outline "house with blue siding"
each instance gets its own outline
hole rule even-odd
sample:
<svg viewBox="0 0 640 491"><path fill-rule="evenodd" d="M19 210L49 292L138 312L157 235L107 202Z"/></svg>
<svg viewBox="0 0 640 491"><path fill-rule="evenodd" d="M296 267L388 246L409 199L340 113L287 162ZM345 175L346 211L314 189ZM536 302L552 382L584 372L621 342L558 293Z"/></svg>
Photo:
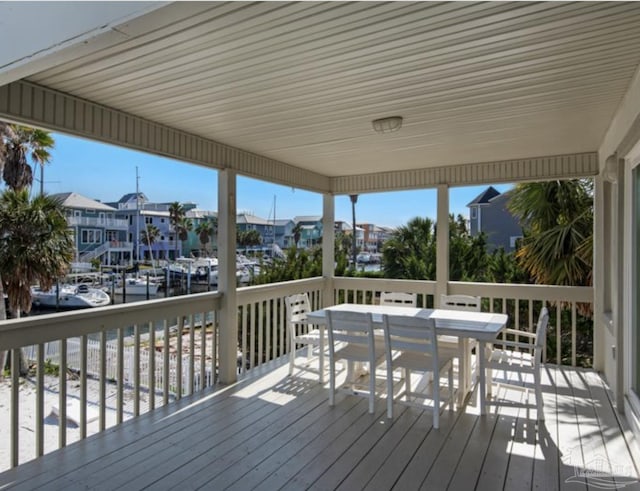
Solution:
<svg viewBox="0 0 640 491"><path fill-rule="evenodd" d="M501 193L492 186L490 186L467 205L470 210L470 233L472 237L482 233L486 234L487 241L487 247L490 251L502 247L507 253L515 250L517 240L522 237L522 228L518 219L512 215L507 206L511 191Z"/></svg>
<svg viewBox="0 0 640 491"><path fill-rule="evenodd" d="M69 226L73 231L76 262L87 263L98 258L102 264L126 264L130 262L132 257L133 245L127 234L129 225L127 221L117 216L117 209L109 205L73 192L53 194L52 197L60 201L65 211L66 219Z"/></svg>

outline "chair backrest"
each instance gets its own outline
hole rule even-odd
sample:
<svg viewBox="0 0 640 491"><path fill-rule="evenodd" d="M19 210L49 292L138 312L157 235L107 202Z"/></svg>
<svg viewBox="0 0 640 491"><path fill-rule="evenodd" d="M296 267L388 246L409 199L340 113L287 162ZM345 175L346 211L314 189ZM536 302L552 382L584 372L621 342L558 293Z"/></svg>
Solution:
<svg viewBox="0 0 640 491"><path fill-rule="evenodd" d="M434 320L416 317L411 317L385 314L383 317L383 324L386 346L391 350L399 350L426 353L437 355L437 339Z"/></svg>
<svg viewBox="0 0 640 491"><path fill-rule="evenodd" d="M481 308L481 298L467 295L446 295L442 294L440 300L440 308L444 309L465 311L480 312Z"/></svg>
<svg viewBox="0 0 640 491"><path fill-rule="evenodd" d="M327 310L327 319L329 343L330 350L332 350L335 342L343 342L362 345L369 346L373 349L374 341L374 331L371 313L357 312L335 311Z"/></svg>
<svg viewBox="0 0 640 491"><path fill-rule="evenodd" d="M380 297L380 305L390 305L397 306L416 307L417 305L417 296L415 293L395 292L381 292Z"/></svg>
<svg viewBox="0 0 640 491"><path fill-rule="evenodd" d="M288 322L292 325L302 322L306 320L306 314L311 311L309 299L306 293L295 294L285 298L287 316Z"/></svg>
<svg viewBox="0 0 640 491"><path fill-rule="evenodd" d="M549 318L549 313L547 308L543 307L540 314L536 328L536 333L535 344L537 348L543 348L546 343L546 334Z"/></svg>

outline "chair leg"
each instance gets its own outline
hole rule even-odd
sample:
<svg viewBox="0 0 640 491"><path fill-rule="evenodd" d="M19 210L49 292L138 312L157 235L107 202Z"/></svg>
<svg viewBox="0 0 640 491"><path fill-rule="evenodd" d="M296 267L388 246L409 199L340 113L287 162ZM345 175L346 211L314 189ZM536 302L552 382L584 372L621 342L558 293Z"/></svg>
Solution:
<svg viewBox="0 0 640 491"><path fill-rule="evenodd" d="M407 368L406 367L404 371L405 373L405 397L408 402L411 392L411 371Z"/></svg>
<svg viewBox="0 0 640 491"><path fill-rule="evenodd" d="M308 345L307 343L307 356L308 360L312 358L313 354L313 346L310 342Z"/></svg>
<svg viewBox="0 0 640 491"><path fill-rule="evenodd" d="M485 380L487 381L487 397L491 398L492 396L493 376L493 372L491 368L486 368L486 376ZM485 360L489 360L490 356L491 356L492 344L487 344L485 351Z"/></svg>
<svg viewBox="0 0 640 491"><path fill-rule="evenodd" d="M329 365L330 386L329 389L329 405L334 407L335 401L335 361L330 358Z"/></svg>
<svg viewBox="0 0 640 491"><path fill-rule="evenodd" d="M545 418L544 413L542 394L541 387L541 380L540 371L536 370L534 373L534 377L535 393L537 408L538 418L537 416L538 421L544 421Z"/></svg>
<svg viewBox="0 0 640 491"><path fill-rule="evenodd" d="M433 426L434 430L439 428L439 422L440 400L440 373L434 373L433 376Z"/></svg>
<svg viewBox="0 0 640 491"><path fill-rule="evenodd" d="M369 371L370 375L369 386L369 414L373 414L375 410L374 406L375 402L375 367L370 363Z"/></svg>
<svg viewBox="0 0 640 491"><path fill-rule="evenodd" d="M450 410L454 410L455 409L454 404L455 399L454 395L453 376L453 364L454 363L450 362L448 373L449 395L449 400Z"/></svg>
<svg viewBox="0 0 640 491"><path fill-rule="evenodd" d="M295 343L292 342L290 353L289 371L289 375L290 377L293 373L295 360Z"/></svg>
<svg viewBox="0 0 640 491"><path fill-rule="evenodd" d="M387 378L386 382L387 388L387 417L391 419L393 416L393 368L387 363Z"/></svg>

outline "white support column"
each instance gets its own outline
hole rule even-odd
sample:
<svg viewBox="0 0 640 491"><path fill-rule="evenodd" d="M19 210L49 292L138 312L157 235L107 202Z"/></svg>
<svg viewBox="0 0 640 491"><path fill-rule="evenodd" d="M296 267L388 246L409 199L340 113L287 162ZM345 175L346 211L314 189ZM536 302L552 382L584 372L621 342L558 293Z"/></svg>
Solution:
<svg viewBox="0 0 640 491"><path fill-rule="evenodd" d="M218 289L222 295L222 306L219 317L219 378L221 383L228 384L237 381L237 340L238 324L236 290L236 172L226 169L218 172L218 254L219 266Z"/></svg>
<svg viewBox="0 0 640 491"><path fill-rule="evenodd" d="M323 298L323 307L333 305L333 278L335 270L335 253L335 231L334 227L335 221L335 198L332 194L325 193L323 196L323 234L322 247L323 251L322 260L322 269L324 281Z"/></svg>
<svg viewBox="0 0 640 491"><path fill-rule="evenodd" d="M436 242L437 246L436 257L436 290L435 307L439 307L440 295L448 293L449 270L449 190L448 185L444 184L437 187L437 219Z"/></svg>
<svg viewBox="0 0 640 491"><path fill-rule="evenodd" d="M606 291L604 272L604 263L610 255L606 250L605 237L605 184L600 176L594 178L594 213L593 232L594 236L593 253L593 277L594 299L594 310L593 321L594 325L593 344L594 357L593 364L593 368L601 372L605 369L604 337L605 309L605 289Z"/></svg>

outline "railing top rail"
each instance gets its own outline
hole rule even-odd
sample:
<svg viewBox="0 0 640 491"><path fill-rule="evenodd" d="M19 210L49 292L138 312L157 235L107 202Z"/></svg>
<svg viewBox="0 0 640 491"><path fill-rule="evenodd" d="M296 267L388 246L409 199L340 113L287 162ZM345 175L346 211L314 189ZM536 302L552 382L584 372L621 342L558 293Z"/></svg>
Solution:
<svg viewBox="0 0 640 491"><path fill-rule="evenodd" d="M207 292L176 297L95 308L64 313L50 314L0 322L0 349L4 350L18 348L29 345L84 335L136 324L140 324L182 315L195 314L219 309L222 294L218 292Z"/></svg>
<svg viewBox="0 0 640 491"><path fill-rule="evenodd" d="M594 296L593 287L566 286L554 285L512 284L468 282L448 282L448 289L450 294L456 294L475 295L485 297L506 298L527 300L530 299L550 301L570 301L588 303L592 303Z"/></svg>
<svg viewBox="0 0 640 491"><path fill-rule="evenodd" d="M284 282L237 288L238 304L249 303L279 296L283 296L282 297L303 291L320 288L324 282L324 277L316 277L305 279L288 281Z"/></svg>

